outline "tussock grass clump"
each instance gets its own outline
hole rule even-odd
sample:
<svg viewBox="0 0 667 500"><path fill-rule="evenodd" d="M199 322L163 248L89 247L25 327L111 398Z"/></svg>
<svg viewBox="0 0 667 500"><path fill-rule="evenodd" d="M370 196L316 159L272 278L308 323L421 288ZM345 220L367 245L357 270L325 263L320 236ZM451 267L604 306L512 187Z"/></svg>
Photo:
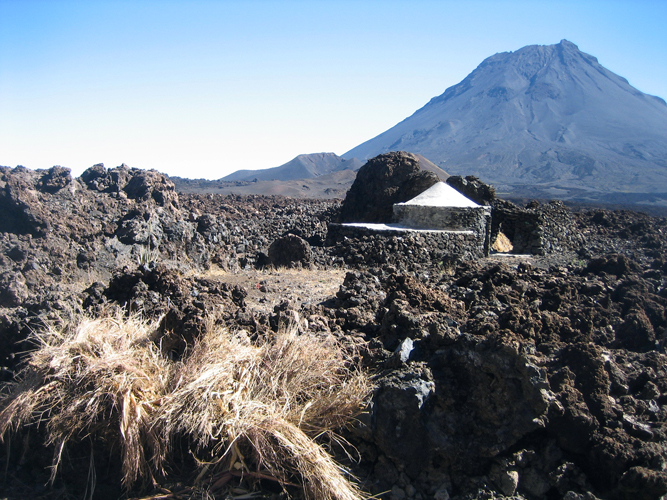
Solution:
<svg viewBox="0 0 667 500"><path fill-rule="evenodd" d="M300 335L294 327L261 342L253 343L242 334L232 335L213 332L206 334L195 347L178 371L180 375L166 401L159 417L167 436L187 435L193 438L199 451L211 450L213 457L226 457L225 467L247 469L243 456L249 451L258 467L284 482L291 474L303 478L306 490L310 497L318 499L359 499L358 492L344 477L340 468L319 444L311 438L341 426L361 411L370 389L368 378L353 369L345 358L343 346L331 336Z"/></svg>
<svg viewBox="0 0 667 500"><path fill-rule="evenodd" d="M149 338L155 326L135 318L126 319L119 316L94 320L87 319L59 328L52 327L34 336L38 345L19 374L19 381L5 386L0 415L0 436L27 424L35 422L46 424L47 445L55 448L52 472L52 480L57 472L65 445L71 440L80 440L89 435L121 446L123 481L127 486L140 478L150 478L152 470L161 470L166 451L165 444L151 423L166 391L171 371L168 360L163 357Z"/></svg>
<svg viewBox="0 0 667 500"><path fill-rule="evenodd" d="M139 480L153 480L168 469L171 443L185 441L201 467L199 479L227 472L273 478L285 484L297 479L308 498L350 500L362 498L359 491L316 438L332 433L362 411L372 387L368 378L351 359L351 348L329 335L301 333L294 327L254 342L243 332L234 334L222 329L209 329L180 360L174 361L164 356L154 342L156 325L135 318L117 318L83 319L73 326L58 329L52 328L35 336L40 345L29 357L16 382L5 386L0 403L0 437L34 422L45 426L46 444L55 448L52 474L56 473L66 443L90 437L120 450L124 486L129 487Z"/></svg>

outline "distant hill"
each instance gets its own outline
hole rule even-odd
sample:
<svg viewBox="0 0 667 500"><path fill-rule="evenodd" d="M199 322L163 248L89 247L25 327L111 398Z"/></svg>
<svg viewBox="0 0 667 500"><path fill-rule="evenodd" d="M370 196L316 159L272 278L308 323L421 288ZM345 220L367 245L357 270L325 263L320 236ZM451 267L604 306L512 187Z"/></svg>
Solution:
<svg viewBox="0 0 667 500"><path fill-rule="evenodd" d="M318 177L344 170L349 170L356 171L362 166L362 162L356 158L352 157L345 159L333 153L317 153L313 154L303 154L299 155L292 160L280 166L266 169L256 170L239 170L221 179L224 181L252 181L256 179L258 181L285 181L301 179L309 179Z"/></svg>
<svg viewBox="0 0 667 500"><path fill-rule="evenodd" d="M279 195L297 198L318 198L323 199L344 198L347 191L351 186L356 176L356 171L348 170L344 170L310 179L301 179L282 181L232 181L197 179L186 179L178 177L169 177L175 185L177 191L183 193L215 193L225 195L231 194L242 195L256 194L269 195Z"/></svg>
<svg viewBox="0 0 667 500"><path fill-rule="evenodd" d="M348 151L342 157L366 160L382 153L401 150L422 154L453 175L473 175L496 186L499 194L621 203L650 203L667 204L667 106L662 99L645 94L634 88L624 79L600 65L595 57L582 52L571 42L564 40L555 45L544 46L532 45L513 52L500 53L486 59L460 83L450 88L394 127Z"/></svg>

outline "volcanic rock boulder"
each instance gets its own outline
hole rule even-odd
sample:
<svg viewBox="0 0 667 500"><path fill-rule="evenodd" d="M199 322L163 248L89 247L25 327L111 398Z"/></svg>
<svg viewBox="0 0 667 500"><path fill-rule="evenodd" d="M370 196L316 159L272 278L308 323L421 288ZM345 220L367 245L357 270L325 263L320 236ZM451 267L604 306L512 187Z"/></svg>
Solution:
<svg viewBox="0 0 667 500"><path fill-rule="evenodd" d="M108 193L121 191L128 182L131 175L130 170L125 164L115 168L107 170L102 163L93 166L84 171L80 178L87 186L91 190Z"/></svg>
<svg viewBox="0 0 667 500"><path fill-rule="evenodd" d="M149 245L151 249L159 246L163 235L162 227L157 216L148 210L135 209L128 212L118 223L118 228L115 233L121 243L130 245L132 244Z"/></svg>
<svg viewBox="0 0 667 500"><path fill-rule="evenodd" d="M391 221L393 212L393 204L410 200L441 180L437 174L422 169L418 158L410 153L400 151L383 154L369 160L359 171L355 181L348 192L341 208L340 218L341 222L373 222L378 223Z"/></svg>
<svg viewBox="0 0 667 500"><path fill-rule="evenodd" d="M423 413L428 410L424 407L435 391L435 383L422 375L419 370L404 370L402 371L393 371L386 377L381 380L374 401L374 419L373 438L379 449L392 459L405 465L407 474L412 477L417 477L419 473L427 464L430 458L429 433Z"/></svg>
<svg viewBox="0 0 667 500"><path fill-rule="evenodd" d="M49 215L45 210L40 198L37 188L37 178L43 171L32 171L20 166L13 169L6 167L0 167L0 216L0 232L9 232L17 234L30 234L34 236L45 236L50 229Z"/></svg>
<svg viewBox="0 0 667 500"><path fill-rule="evenodd" d="M268 258L271 265L278 266L291 267L306 266L310 265L312 261L312 252L309 243L297 236L292 234L288 234L275 240L268 249Z"/></svg>
<svg viewBox="0 0 667 500"><path fill-rule="evenodd" d="M431 308L423 303L429 298L418 293L405 296L399 289L388 294L378 332L386 348L396 354L387 362L393 365L395 355L405 351L406 340L411 350L401 360L405 367L378 378L379 387L374 400L374 438L379 450L398 464L405 464L405 473L413 479L433 461L452 470L465 470L469 473L481 473L484 460L495 457L507 451L526 435L544 427L551 397L545 371L536 365L512 337L497 335L485 337L461 333L456 326L457 322L446 316L460 312L456 303L443 304L434 294ZM396 336L391 332L406 332L410 335L396 346ZM411 306L421 298L419 307ZM435 312L444 309L450 313ZM424 309L432 312L423 314Z"/></svg>
<svg viewBox="0 0 667 500"><path fill-rule="evenodd" d="M124 188L125 192L129 198L143 201L154 200L159 206L178 208L178 196L175 190L174 184L164 175L154 170L141 170L135 173Z"/></svg>
<svg viewBox="0 0 667 500"><path fill-rule="evenodd" d="M71 170L60 166L53 166L52 168L48 169L46 173L42 176L38 184L39 189L44 192L52 194L72 183Z"/></svg>
<svg viewBox="0 0 667 500"><path fill-rule="evenodd" d="M89 189L107 193L119 193L123 192L122 196L141 202L153 202L163 207L175 209L179 208L179 200L173 182L156 170L144 170L133 168L131 169L124 164L118 167L107 170L103 164L96 164L82 173L81 179Z"/></svg>

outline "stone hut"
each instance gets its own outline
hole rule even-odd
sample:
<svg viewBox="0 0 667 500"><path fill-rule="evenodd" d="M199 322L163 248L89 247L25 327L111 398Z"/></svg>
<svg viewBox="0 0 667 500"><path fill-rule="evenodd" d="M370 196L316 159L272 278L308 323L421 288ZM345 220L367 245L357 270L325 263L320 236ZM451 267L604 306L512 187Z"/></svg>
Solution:
<svg viewBox="0 0 667 500"><path fill-rule="evenodd" d="M414 269L435 263L449 264L459 260L472 260L487 256L489 249L490 207L481 205L470 199L459 189L441 181L452 177L421 156L399 151L380 155L368 161L360 170L341 207L339 223L329 223L326 245L338 247L331 252L342 257L348 264L372 266L388 264ZM480 191L475 179L471 177L458 180L472 192ZM485 204L486 198L478 201Z"/></svg>
<svg viewBox="0 0 667 500"><path fill-rule="evenodd" d="M407 202L393 204L393 220L401 226L419 229L450 230L472 230L480 232L486 231L491 216L491 207L479 205L463 195L445 182L439 182Z"/></svg>
<svg viewBox="0 0 667 500"><path fill-rule="evenodd" d="M453 231L472 231L483 246L483 254L488 255L490 238L491 216L491 207L480 205L471 200L445 182L438 182L417 196L406 202L393 204L393 219L396 224L403 227L418 229Z"/></svg>
<svg viewBox="0 0 667 500"><path fill-rule="evenodd" d="M446 183L438 182L408 201L393 203L393 222L381 223L355 222L329 224L328 239L330 245L337 244L348 249L340 251L342 255L354 257L350 263L383 264L402 260L427 263L474 259L488 255L491 218L491 207L477 204ZM354 252L354 246L363 246L363 252Z"/></svg>

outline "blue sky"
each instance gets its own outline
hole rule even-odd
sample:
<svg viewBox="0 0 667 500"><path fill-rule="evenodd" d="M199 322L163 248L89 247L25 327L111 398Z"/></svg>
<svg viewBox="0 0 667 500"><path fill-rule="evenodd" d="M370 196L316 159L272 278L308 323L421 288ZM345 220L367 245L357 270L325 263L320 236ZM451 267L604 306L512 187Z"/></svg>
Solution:
<svg viewBox="0 0 667 500"><path fill-rule="evenodd" d="M470 73L485 58L498 52L512 51L531 44L553 44L567 38L641 91L667 98L667 0L602 1L436 0L387 1L369 0L270 1L266 0L112 1L0 0L0 165L45 168L55 165L70 167L76 176L95 163L157 169L171 175L216 179L242 168L268 168L287 162L298 154L329 151L341 154L393 126Z"/></svg>

